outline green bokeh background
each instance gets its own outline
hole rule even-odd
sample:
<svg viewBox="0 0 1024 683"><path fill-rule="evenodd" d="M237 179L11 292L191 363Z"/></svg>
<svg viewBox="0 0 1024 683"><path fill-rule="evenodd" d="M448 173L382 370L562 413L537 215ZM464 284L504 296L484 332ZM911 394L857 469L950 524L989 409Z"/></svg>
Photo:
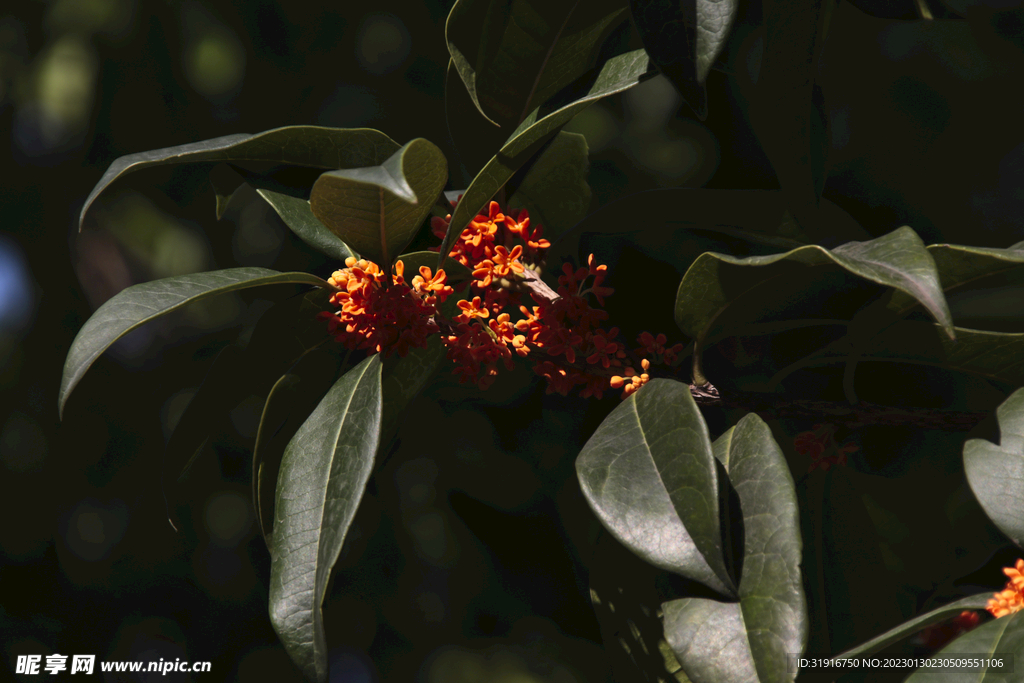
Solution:
<svg viewBox="0 0 1024 683"><path fill-rule="evenodd" d="M366 6L261 0L249 3L119 0L51 0L0 12L0 624L4 669L20 654L96 654L99 659L212 660L211 680L291 680L298 676L270 628L266 607L269 560L248 506L248 458L261 405L255 397L241 404L191 475L190 516L178 534L168 525L159 477L164 441L218 350L271 301L295 290L222 298L131 334L97 363L57 421L56 398L63 358L90 311L128 285L170 275L243 265L329 274L336 266L295 239L259 201L236 201L219 223L206 175L185 167L148 170L117 184L98 202L81 235L76 220L84 198L112 160L123 154L293 124L380 128L399 143L426 136L450 157L450 189L464 188L472 173L457 162L444 119L446 0ZM615 398L598 403L546 396L528 372L503 379L481 400L446 379L413 404L399 444L375 479L338 567L326 614L335 681L599 681L608 675L587 593L586 542L596 533L574 479L571 461ZM1024 147L1018 133L1022 106L1013 76L1024 62L1019 45L994 43L964 22L909 22L911 2L887 19L870 18L842 3L823 60L821 80L831 118L831 171L825 194L877 236L910 223L928 243L944 241L1003 247L1024 238ZM742 92L716 71L709 80L709 120L699 123L662 78L586 110L568 128L586 135L591 152L592 209L631 192L671 186L773 188L774 176L746 123ZM652 274L626 255L611 284L620 290L613 311L635 311L649 291L674 287L674 273ZM725 61L741 83L755 69L753 33L740 28ZM669 310L649 324L671 332Z"/></svg>

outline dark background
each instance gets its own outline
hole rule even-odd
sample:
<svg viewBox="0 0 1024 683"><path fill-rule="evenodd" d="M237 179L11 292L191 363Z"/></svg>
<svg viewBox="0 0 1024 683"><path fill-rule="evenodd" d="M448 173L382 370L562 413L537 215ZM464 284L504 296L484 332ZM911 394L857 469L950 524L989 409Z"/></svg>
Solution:
<svg viewBox="0 0 1024 683"><path fill-rule="evenodd" d="M161 277L246 264L327 274L335 267L294 239L258 202L238 202L219 223L204 169L170 168L142 172L110 188L79 235L76 221L84 199L111 161L124 154L293 124L380 128L398 142L426 136L449 155L453 190L465 186L473 169L460 168L444 123L446 1L338 5L297 2L143 2L136 0L58 0L17 5L16 14L0 15L0 472L0 624L5 668L20 654L96 654L98 659L212 660L211 680L293 680L298 675L277 643L266 612L269 559L249 509L247 459L261 405L252 399L239 406L191 476L190 513L178 534L168 525L159 472L166 437L218 351L265 303L253 297L226 297L149 326L120 342L92 368L58 421L56 399L64 357L76 332L95 308L123 287ZM587 603L585 557L577 542L595 530L581 510L571 462L611 400L595 404L549 397L527 374L503 381L481 402L446 381L413 405L400 445L378 473L344 551L326 613L335 681L592 681L605 676L597 627ZM828 196L876 235L910 223L928 243L941 241L1004 247L1024 238L1024 139L1019 92L1020 32L983 14L971 21L912 22L909 7L874 20L841 3L823 59L821 81L832 125ZM591 108L570 125L590 143L594 208L633 191L674 186L772 188L774 177L746 123L739 83L756 69L752 28L740 25L724 61L736 80L716 71L709 80L710 119L699 123L662 78ZM643 293L617 282L622 297Z"/></svg>

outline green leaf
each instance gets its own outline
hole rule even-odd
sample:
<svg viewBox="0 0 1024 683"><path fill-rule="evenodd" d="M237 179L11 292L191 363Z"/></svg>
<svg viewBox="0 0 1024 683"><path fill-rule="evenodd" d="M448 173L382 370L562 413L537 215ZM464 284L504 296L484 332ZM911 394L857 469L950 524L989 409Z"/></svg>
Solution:
<svg viewBox="0 0 1024 683"><path fill-rule="evenodd" d="M752 123L764 150L772 164L793 215L802 226L808 229L818 229L817 209L825 174L822 150L828 147L827 132L821 109L815 101L815 74L835 0L764 0L765 46L759 75L750 106Z"/></svg>
<svg viewBox="0 0 1024 683"><path fill-rule="evenodd" d="M270 584L270 614L272 623L286 650L308 679L321 682L327 681L327 645L321 608L331 571L338 557L371 473L380 438L382 403L380 354L373 354L339 379L299 430L285 450L277 486Z"/></svg>
<svg viewBox="0 0 1024 683"><path fill-rule="evenodd" d="M175 493L168 494L168 488L173 492L186 476L192 464L202 451L221 418L225 418L230 410L237 406L245 394L245 386L239 380L245 369L245 345L237 341L228 345L218 354L199 388L188 403L169 438L164 452L163 479L169 507L177 500Z"/></svg>
<svg viewBox="0 0 1024 683"><path fill-rule="evenodd" d="M585 217L590 206L592 194L587 179L589 168L588 148L586 139L583 135L561 131L553 139L530 168L522 182L507 202L510 209L523 208L529 212L532 228L539 224L544 228L543 237L551 241L570 229Z"/></svg>
<svg viewBox="0 0 1024 683"><path fill-rule="evenodd" d="M313 126L288 126L252 135L236 134L188 144L123 156L114 161L91 192L82 209L79 222L80 228L92 203L112 182L129 173L146 168L162 165L213 162L263 162L329 169L369 166L381 163L400 147L387 136L373 129L342 129Z"/></svg>
<svg viewBox="0 0 1024 683"><path fill-rule="evenodd" d="M920 631L929 626L942 622L958 615L963 611L984 609L992 595L990 592L967 597L950 603L913 618L894 628L856 647L837 655L836 659L869 655L883 650L891 645Z"/></svg>
<svg viewBox="0 0 1024 683"><path fill-rule="evenodd" d="M693 2L673 2L669 0L630 0L630 7L634 21L648 53L661 72L675 84L685 101L703 122L707 116L705 81L713 64L724 48L739 5L738 0L697 0Z"/></svg>
<svg viewBox="0 0 1024 683"><path fill-rule="evenodd" d="M1018 612L981 625L958 638L934 655L933 658L960 657L977 658L983 656L1004 660L1006 667L1003 671L994 668L984 671L965 672L943 667L937 670L917 670L904 683L962 683L969 680L973 683L1007 683L1020 680L1021 674L1019 670L1024 654L1024 614Z"/></svg>
<svg viewBox="0 0 1024 683"><path fill-rule="evenodd" d="M859 361L886 361L918 363L976 375L997 381L1019 385L1024 383L1024 334L998 333L955 327L955 341L943 334L940 326L928 322L902 321L891 326L870 342Z"/></svg>
<svg viewBox="0 0 1024 683"><path fill-rule="evenodd" d="M448 131L457 154L459 164L452 162L452 183L462 187L491 159L495 150L500 149L508 136L508 128L502 128L481 116L463 83L453 60L449 60L445 85L445 113ZM456 175L455 168L460 168L460 173ZM451 212L447 210L442 216Z"/></svg>
<svg viewBox="0 0 1024 683"><path fill-rule="evenodd" d="M796 493L788 465L766 424L754 414L747 415L714 442L714 456L721 462L738 497L743 520L744 554L738 589L739 602L726 603L700 598L684 598L663 604L665 636L689 677L697 681L792 681L796 673L789 671L787 654L802 653L808 637L807 611L800 570L801 542Z"/></svg>
<svg viewBox="0 0 1024 683"><path fill-rule="evenodd" d="M942 292L934 262L918 236L907 226L867 242L850 242L830 250L814 245L800 247L783 254L738 258L715 253L703 253L687 271L678 289L675 310L676 323L684 333L695 338L698 352L702 347L704 339L720 315L743 295L754 290L772 286L773 282L803 278L811 285L805 266L834 265L859 278L902 291L915 298L940 324L950 338L955 338L950 312ZM699 377L698 357L695 353L694 382L703 383L703 377Z"/></svg>
<svg viewBox="0 0 1024 683"><path fill-rule="evenodd" d="M59 396L59 411L61 415L68 397L88 369L102 353L120 338L143 324L192 302L216 295L269 284L307 284L325 288L329 286L325 281L311 274L295 272L282 273L262 268L247 267L173 277L132 286L117 294L97 309L78 333L68 353L64 368Z"/></svg>
<svg viewBox="0 0 1024 683"><path fill-rule="evenodd" d="M446 38L452 61L474 105L485 118L500 126L517 126L528 114L592 67L604 39L612 29L626 18L625 8L620 0L549 0L542 2L523 0L457 0L446 21Z"/></svg>
<svg viewBox="0 0 1024 683"><path fill-rule="evenodd" d="M1024 264L1024 243L1006 249L1002 249L943 244L934 244L927 247L935 263L941 284L944 292L958 291L983 284L985 280L1019 268ZM895 292L887 307L897 315L903 316L917 305L917 300L901 292Z"/></svg>
<svg viewBox="0 0 1024 683"><path fill-rule="evenodd" d="M971 439L964 444L964 465L968 483L981 506L993 523L1017 545L1024 548L1024 441L1024 389L1018 389L1000 405L996 412L1000 430L1000 444L996 445L982 439Z"/></svg>
<svg viewBox="0 0 1024 683"><path fill-rule="evenodd" d="M290 373L281 376L271 389L264 404L253 450L252 477L251 482L253 503L256 519L269 552L273 552L272 538L273 522L273 497L271 493L275 488L272 484L276 482L281 460L267 457L268 442L284 425L291 412L292 405L299 392L300 376Z"/></svg>
<svg viewBox="0 0 1024 683"><path fill-rule="evenodd" d="M272 553L273 508L276 483L285 448L300 427L334 383L344 362L341 355L334 349L314 351L301 359L275 382L266 396L253 451L252 482L253 503L258 524L268 548Z"/></svg>
<svg viewBox="0 0 1024 683"><path fill-rule="evenodd" d="M245 182L244 178L236 172L227 164L222 163L215 166L210 172L210 181L215 193L216 201L215 214L218 221L222 219L232 198L237 191Z"/></svg>
<svg viewBox="0 0 1024 683"><path fill-rule="evenodd" d="M410 141L379 166L335 171L323 173L313 186L310 198L311 211L328 229L361 254L386 270L421 227L447 180L447 163L443 154L434 144L422 138Z"/></svg>
<svg viewBox="0 0 1024 683"><path fill-rule="evenodd" d="M188 494L184 488L188 470L212 437L227 427L230 412L247 396L262 397L267 395L281 375L312 351L331 341L325 322L316 319L316 314L329 307L330 290L316 289L307 293L293 296L276 303L262 313L254 325L247 326L240 334L238 339L223 350L215 360L198 392L192 398L171 435L165 450L163 471L165 494L175 527L173 516L178 502ZM336 359L337 354L328 352L328 356ZM328 386L323 386L320 395L327 391ZM315 406L309 404L306 414Z"/></svg>
<svg viewBox="0 0 1024 683"><path fill-rule="evenodd" d="M584 496L604 527L627 548L655 566L702 583L726 595L735 595L735 587L726 567L719 520L718 477L707 428L686 384L656 378L612 411L583 448L575 465Z"/></svg>
<svg viewBox="0 0 1024 683"><path fill-rule="evenodd" d="M510 178L540 150L549 138L577 114L592 103L602 98L625 90L639 83L650 70L650 61L643 49L616 56L606 61L586 94L582 97L542 115L540 109L535 110L526 118L501 149L473 179L453 213L447 234L442 242L439 264L443 265L453 242L471 221Z"/></svg>
<svg viewBox="0 0 1024 683"><path fill-rule="evenodd" d="M321 223L312 212L309 201L261 188L257 193L269 203L288 228L307 244L321 253L329 256L342 263L350 256L359 256L350 247Z"/></svg>

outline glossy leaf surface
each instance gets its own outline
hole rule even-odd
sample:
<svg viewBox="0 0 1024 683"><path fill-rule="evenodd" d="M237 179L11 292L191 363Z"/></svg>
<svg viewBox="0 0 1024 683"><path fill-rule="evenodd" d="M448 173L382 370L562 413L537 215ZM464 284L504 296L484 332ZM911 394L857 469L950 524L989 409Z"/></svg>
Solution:
<svg viewBox="0 0 1024 683"><path fill-rule="evenodd" d="M719 482L707 428L686 384L657 378L622 403L601 423L576 460L576 470L585 498L605 528L625 546L651 564L701 583L728 596L736 590L726 567L720 525L718 494Z"/></svg>
<svg viewBox="0 0 1024 683"><path fill-rule="evenodd" d="M799 515L793 480L787 464L767 425L755 414L748 414L713 443L714 455L724 467L739 499L744 537L742 569L738 587L739 602L727 603L701 598L685 598L663 604L665 636L690 679L696 682L725 681L792 681L797 673L789 670L787 654L802 653L808 636L807 610L800 570L801 544Z"/></svg>
<svg viewBox="0 0 1024 683"><path fill-rule="evenodd" d="M362 497L371 472L380 437L382 402L380 356L376 354L366 359L339 379L292 439L284 453L277 487L270 583L270 614L273 625L286 650L309 680L326 682L328 673L327 644L321 608L330 575Z"/></svg>
<svg viewBox="0 0 1024 683"><path fill-rule="evenodd" d="M372 166L381 163L398 149L399 145L379 131L371 129L343 129L314 126L289 126L254 134L235 134L198 142L123 156L114 161L91 192L82 209L79 220L80 228L93 202L112 182L125 175L145 168L162 165L213 162L265 162L328 169Z"/></svg>
<svg viewBox="0 0 1024 683"><path fill-rule="evenodd" d="M133 286L122 291L100 306L86 322L74 340L65 362L59 397L59 409L61 413L68 397L88 369L103 352L119 339L137 327L188 304L208 297L258 286L274 284L307 284L327 288L327 283L316 276L306 273L282 273L262 268L249 267L172 277Z"/></svg>
<svg viewBox="0 0 1024 683"><path fill-rule="evenodd" d="M408 143L379 166L326 172L314 184L310 197L310 207L315 217L350 247L383 268L390 265L422 226L447 180L447 162L439 149L426 139L418 138Z"/></svg>

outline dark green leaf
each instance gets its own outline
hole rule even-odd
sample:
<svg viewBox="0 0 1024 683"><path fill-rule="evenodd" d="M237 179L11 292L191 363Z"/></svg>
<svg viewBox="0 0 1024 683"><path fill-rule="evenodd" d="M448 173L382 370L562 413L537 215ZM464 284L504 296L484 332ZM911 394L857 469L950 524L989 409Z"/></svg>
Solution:
<svg viewBox="0 0 1024 683"><path fill-rule="evenodd" d="M244 344L237 341L225 347L215 359L201 385L181 415L168 441L165 451L163 476L165 488L165 494L185 477L191 465L206 444L215 426L216 417L223 417L240 402L245 393L245 388L238 380L245 370ZM171 494L168 498L170 503L175 496Z"/></svg>
<svg viewBox="0 0 1024 683"><path fill-rule="evenodd" d="M830 652L858 643L901 621L904 616L900 609L894 576L886 571L877 533L863 501L864 481L854 475L860 474L842 469L833 476L824 476L824 495L815 503L821 505L823 530L820 549L823 553L821 573L827 595L818 597L825 602L825 613L827 617ZM808 566L809 573L816 571L817 567ZM825 474L816 472L813 476Z"/></svg>
<svg viewBox="0 0 1024 683"><path fill-rule="evenodd" d="M975 658L982 656L1003 660L1008 665L1004 671L994 670L967 672L944 667L933 670L919 670L906 679L906 683L962 683L967 680L973 683L1010 683L1021 679L1020 667L1024 659L1024 614L1018 613L999 618L978 627L959 637L932 657L939 659L948 657Z"/></svg>
<svg viewBox="0 0 1024 683"><path fill-rule="evenodd" d="M552 241L575 225L586 216L591 200L591 190L587 180L589 168L588 149L586 139L583 135L561 131L553 138L548 146L530 168L522 182L509 199L508 208L525 208L529 213L532 227L539 225L544 227L543 238Z"/></svg>
<svg viewBox="0 0 1024 683"><path fill-rule="evenodd" d="M318 251L331 257L343 264L349 256L359 256L349 246L322 224L314 215L310 207L311 202L261 188L257 193L269 203L288 228L307 244Z"/></svg>
<svg viewBox="0 0 1024 683"><path fill-rule="evenodd" d="M919 363L972 374L1017 385L1024 384L1024 334L998 333L955 327L956 341L949 339L938 325L924 322L902 321L891 326L873 340L864 350L861 361L887 361Z"/></svg>
<svg viewBox="0 0 1024 683"><path fill-rule="evenodd" d="M374 353L340 378L302 426L285 450L277 486L270 584L270 614L273 625L286 650L308 679L322 683L328 679L327 645L321 608L331 571L337 559L371 473L380 438L382 403L380 356Z"/></svg>
<svg viewBox="0 0 1024 683"><path fill-rule="evenodd" d="M266 397L253 450L252 485L253 502L257 520L268 549L272 551L273 508L276 483L285 448L299 428L334 383L343 364L343 357L335 349L316 350L302 358L273 384Z"/></svg>
<svg viewBox="0 0 1024 683"><path fill-rule="evenodd" d="M456 175L456 163L451 163L452 182L464 187L469 181L491 158L496 150L500 149L508 136L508 128L502 128L481 116L462 81L454 64L454 60L450 60L446 76L445 91L445 112L448 131L455 149L464 174L460 176Z"/></svg>
<svg viewBox="0 0 1024 683"><path fill-rule="evenodd" d="M451 9L446 25L446 38L453 63L478 111L497 125L515 127L534 109L581 76L592 67L601 44L609 31L626 18L625 8L621 0L549 0L543 3L524 0L458 0Z"/></svg>
<svg viewBox="0 0 1024 683"><path fill-rule="evenodd" d="M602 524L625 546L651 564L702 583L726 595L736 594L726 566L719 522L718 479L707 428L686 384L657 378L622 403L602 423L577 458L576 469L584 496Z"/></svg>
<svg viewBox="0 0 1024 683"><path fill-rule="evenodd" d="M666 638L689 677L696 681L792 681L796 673L789 670L787 654L802 653L808 637L807 611L800 570L801 540L796 495L788 465L766 424L754 414L747 415L713 443L714 456L722 463L737 494L743 519L744 555L738 589L739 603L724 603L701 598L674 600L663 605Z"/></svg>
<svg viewBox="0 0 1024 683"><path fill-rule="evenodd" d="M623 91L639 83L650 70L650 61L643 49L616 56L606 61L586 95L542 116L540 108L528 116L500 150L475 177L454 211L448 231L441 245L441 257L439 263L443 264L455 238L459 236L468 224L519 168L532 158L554 134L574 116L598 99Z"/></svg>
<svg viewBox="0 0 1024 683"><path fill-rule="evenodd" d="M212 162L267 162L326 169L372 166L381 163L397 150L399 145L382 133L372 129L341 129L312 126L290 126L266 131L255 135L236 134L204 141L128 155L114 161L89 195L82 209L79 222L81 226L90 207L98 195L114 181L124 175L145 168L161 165Z"/></svg>
<svg viewBox="0 0 1024 683"><path fill-rule="evenodd" d="M996 410L1000 431L1000 444L996 445L982 439L971 439L964 444L964 466L968 482L975 496L988 516L1003 533L1019 546L1024 547L1024 483L1024 389L1018 389Z"/></svg>
<svg viewBox="0 0 1024 683"><path fill-rule="evenodd" d="M365 257L387 269L420 228L447 181L447 163L441 151L432 142L419 138L406 144L380 166L334 171L322 174L314 185L310 197L310 206L314 215L332 232Z"/></svg>
<svg viewBox="0 0 1024 683"><path fill-rule="evenodd" d="M273 507L272 484L276 482L281 461L273 462L267 459L267 444L278 430L282 428L291 411L293 402L298 393L298 386L301 381L298 375L289 373L281 376L271 389L264 404L253 451L252 476L251 480L253 503L256 519L268 550L272 552Z"/></svg>
<svg viewBox="0 0 1024 683"><path fill-rule="evenodd" d="M953 602L913 618L894 628L856 647L837 655L837 659L868 655L881 651L893 644L920 631L928 626L942 622L958 615L965 610L977 610L984 609L992 593L985 593L967 597Z"/></svg>
<svg viewBox="0 0 1024 683"><path fill-rule="evenodd" d="M676 85L684 99L703 122L707 116L705 82L712 65L724 47L737 12L738 0L696 0L692 2L674 2L670 0L630 0L630 9L646 50L660 70Z"/></svg>
<svg viewBox="0 0 1024 683"><path fill-rule="evenodd" d="M764 54L751 105L751 121L778 178L781 189L795 218L804 228L819 230L817 210L825 169L819 151L827 145L827 126L822 125L822 112L815 102L815 73L835 0L764 0L763 13L766 32Z"/></svg>
<svg viewBox="0 0 1024 683"><path fill-rule="evenodd" d="M210 172L210 181L215 193L216 201L215 212L217 220L221 220L234 194L245 182L244 178L236 172L227 164L222 163L215 166Z"/></svg>
<svg viewBox="0 0 1024 683"><path fill-rule="evenodd" d="M804 266L834 265L857 277L905 292L921 303L951 338L955 336L950 313L940 285L934 262L918 236L907 226L886 235L866 242L850 242L830 250L814 245L800 247L784 254L739 258L713 253L702 254L687 271L677 292L675 320L682 331L697 340L697 349L702 348L704 339L720 315L744 294L784 279L806 278L810 289L810 278ZM695 368L694 381L704 381L697 377Z"/></svg>
<svg viewBox="0 0 1024 683"><path fill-rule="evenodd" d="M111 345L126 334L143 324L192 302L216 295L269 284L307 284L328 288L327 283L314 275L303 273L282 273L262 268L238 268L226 270L172 277L129 287L105 302L86 322L76 337L66 359L59 396L59 411L61 415L65 403L71 392L91 365Z"/></svg>
<svg viewBox="0 0 1024 683"><path fill-rule="evenodd" d="M788 251L806 244L786 221L785 203L780 192L760 190L730 190L695 188L673 188L641 192L616 200L592 213L553 243L547 254L548 261L556 266L566 260L583 263L588 255L580 250L590 234L632 234L629 243L650 258L672 264L681 276L698 256L706 251L728 251L734 254L759 255ZM821 208L831 235L847 240L870 239L870 235L843 210L828 200L823 200Z"/></svg>
<svg viewBox="0 0 1024 683"><path fill-rule="evenodd" d="M944 244L934 244L927 247L934 260L941 284L944 292L961 291L972 286L982 284L984 280L1021 267L1024 263L1024 243L1007 249L1000 249ZM895 292L889 304L889 309L899 315L903 315L917 305L917 300L901 292Z"/></svg>
<svg viewBox="0 0 1024 683"><path fill-rule="evenodd" d="M890 297L880 299L860 311L852 318L848 334L791 368L834 362L838 355L846 355L844 386L849 399L855 399L854 378L858 363L863 359L863 355L880 351L882 357L891 357L896 349L911 350L908 360L914 361L915 355L923 362L959 369L957 359L967 359L983 376L989 370L1007 368L1010 354L1017 342L1009 335L1001 337L992 333L967 330L972 343L954 346L944 341L935 341L924 327L919 326L917 336L926 335L923 354L914 353L915 349L903 343L890 327L915 310L920 300L904 291L894 290ZM938 244L928 246L928 252L933 257L943 293L963 294L972 288L1019 268L1024 262L1024 250L1018 244L1008 250ZM992 359L983 357L988 351L996 351ZM877 336L884 333L887 341L879 342ZM1019 376L1019 371L1011 371L1011 376ZM960 327L954 330L959 335Z"/></svg>

